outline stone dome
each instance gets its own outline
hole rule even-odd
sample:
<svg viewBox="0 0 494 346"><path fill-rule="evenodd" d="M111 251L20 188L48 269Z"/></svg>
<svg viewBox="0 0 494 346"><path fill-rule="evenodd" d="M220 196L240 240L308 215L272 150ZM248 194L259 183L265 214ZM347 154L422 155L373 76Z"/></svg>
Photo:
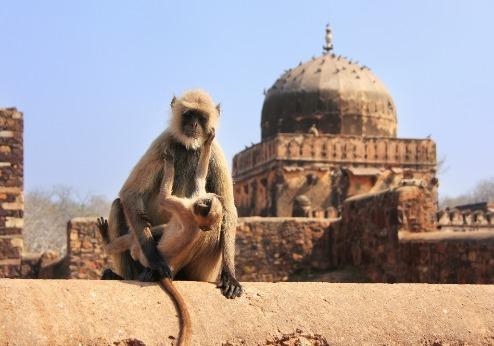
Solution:
<svg viewBox="0 0 494 346"><path fill-rule="evenodd" d="M325 47L326 53L285 72L267 92L262 110L261 127L263 140L278 133L305 133L314 132L314 126L319 134L328 134L351 135L374 137L396 137L397 120L395 107L391 96L382 82L366 67L342 57L331 53L332 48L331 35L328 40L328 27L326 33L327 43Z"/></svg>

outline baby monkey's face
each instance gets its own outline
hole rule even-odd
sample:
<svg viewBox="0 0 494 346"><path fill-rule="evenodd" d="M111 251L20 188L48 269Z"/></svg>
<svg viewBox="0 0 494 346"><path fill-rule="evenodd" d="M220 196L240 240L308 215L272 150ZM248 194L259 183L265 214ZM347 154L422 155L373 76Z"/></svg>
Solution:
<svg viewBox="0 0 494 346"><path fill-rule="evenodd" d="M195 220L201 230L206 231L215 230L215 229L219 230L222 221L223 213L223 205L219 197L215 194L211 193L206 194L201 196L196 199L192 207Z"/></svg>

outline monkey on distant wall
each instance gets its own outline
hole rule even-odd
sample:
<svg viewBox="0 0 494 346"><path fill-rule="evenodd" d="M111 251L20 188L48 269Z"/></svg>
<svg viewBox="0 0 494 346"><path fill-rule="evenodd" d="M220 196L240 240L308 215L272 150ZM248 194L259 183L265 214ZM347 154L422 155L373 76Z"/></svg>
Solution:
<svg viewBox="0 0 494 346"><path fill-rule="evenodd" d="M124 234L130 228L138 242L149 267L160 277L171 277L172 273L166 259L161 256L152 233L152 226L164 224L169 221L170 215L160 202L162 181L165 176L165 153L174 157L174 175L172 192L173 196L189 198L196 190L194 179L201 151L208 134L216 127L220 111L219 105L215 106L210 96L202 90L192 90L185 93L178 99L174 97L171 102L172 116L169 127L157 137L132 171L120 192L120 197L113 202L110 213L108 233L110 241ZM241 293L241 286L235 277L234 259L237 213L233 198L233 184L226 160L219 145L213 140L206 181L206 191L218 195L222 199L224 208L220 236L217 238L207 237L204 233L201 241L208 242L208 250L196 255L187 265L176 273L178 278L189 279L206 276L212 280L220 274L220 282L218 286L226 297L233 298ZM130 251L113 256L116 272L126 279L146 279L144 267L130 257Z"/></svg>

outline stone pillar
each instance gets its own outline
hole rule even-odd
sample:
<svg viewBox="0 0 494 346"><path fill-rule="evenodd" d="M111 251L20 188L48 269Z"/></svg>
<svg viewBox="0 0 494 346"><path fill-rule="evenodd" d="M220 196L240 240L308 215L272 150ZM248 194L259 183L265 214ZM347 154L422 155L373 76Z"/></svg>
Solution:
<svg viewBox="0 0 494 346"><path fill-rule="evenodd" d="M104 269L111 267L110 259L104 252L102 245L102 240L96 225L96 217L79 217L69 220L67 228L67 254L66 263L68 267L66 271L67 278L74 279L99 279Z"/></svg>
<svg viewBox="0 0 494 346"><path fill-rule="evenodd" d="M21 257L23 245L22 231L23 225L23 211L24 207L23 198L23 114L14 108L0 108L0 277L19 277L21 270Z"/></svg>

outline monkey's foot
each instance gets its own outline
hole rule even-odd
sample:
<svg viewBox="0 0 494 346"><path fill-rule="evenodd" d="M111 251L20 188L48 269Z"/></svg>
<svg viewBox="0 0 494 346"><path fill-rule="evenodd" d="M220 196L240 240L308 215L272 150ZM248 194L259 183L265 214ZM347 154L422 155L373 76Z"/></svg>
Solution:
<svg viewBox="0 0 494 346"><path fill-rule="evenodd" d="M226 271L222 271L220 281L217 287L221 290L222 293L226 298L233 299L241 296L243 290L241 285L235 277Z"/></svg>
<svg viewBox="0 0 494 346"><path fill-rule="evenodd" d="M102 217L99 217L96 223L100 233L104 241L108 242L108 221Z"/></svg>
<svg viewBox="0 0 494 346"><path fill-rule="evenodd" d="M111 270L111 269L107 268L109 269L105 269L101 277L101 280L122 280L125 279Z"/></svg>
<svg viewBox="0 0 494 346"><path fill-rule="evenodd" d="M156 243L152 238L141 244L141 248L147 260L150 269L158 273L159 279L166 277L172 278L172 271L165 260L161 256L156 247Z"/></svg>
<svg viewBox="0 0 494 346"><path fill-rule="evenodd" d="M159 281L159 274L155 271L149 268L146 268L139 274L138 279L139 281L146 282L154 282Z"/></svg>
<svg viewBox="0 0 494 346"><path fill-rule="evenodd" d="M161 275L156 271L149 268L146 268L139 274L138 279L139 281L146 282L156 282L161 281L164 277Z"/></svg>

